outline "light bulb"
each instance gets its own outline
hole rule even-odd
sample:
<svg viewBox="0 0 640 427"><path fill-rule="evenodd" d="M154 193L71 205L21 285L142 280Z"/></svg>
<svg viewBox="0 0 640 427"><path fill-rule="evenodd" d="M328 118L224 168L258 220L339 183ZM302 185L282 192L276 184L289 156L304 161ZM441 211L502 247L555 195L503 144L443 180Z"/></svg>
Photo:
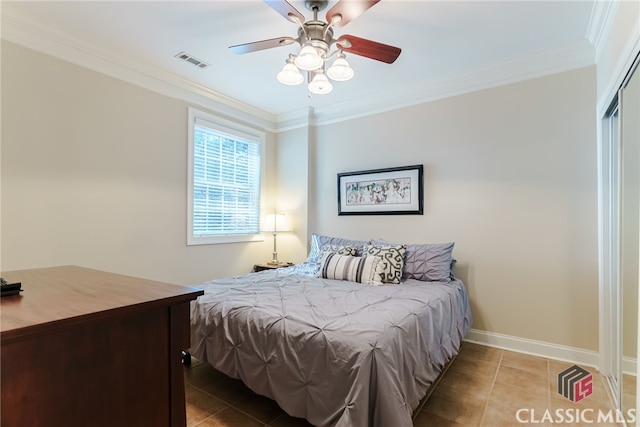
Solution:
<svg viewBox="0 0 640 427"><path fill-rule="evenodd" d="M301 50L299 54L295 59L295 65L299 68L303 70L310 71L315 70L322 66L324 62L323 59L312 45L307 43Z"/></svg>

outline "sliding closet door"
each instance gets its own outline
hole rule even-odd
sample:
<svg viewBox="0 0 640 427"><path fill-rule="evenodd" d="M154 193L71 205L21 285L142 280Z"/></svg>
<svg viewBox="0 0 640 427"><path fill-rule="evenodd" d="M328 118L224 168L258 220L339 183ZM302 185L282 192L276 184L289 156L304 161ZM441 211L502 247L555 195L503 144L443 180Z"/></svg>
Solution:
<svg viewBox="0 0 640 427"><path fill-rule="evenodd" d="M602 296L603 312L603 325L601 340L603 354L601 369L608 381L617 408L622 407L622 320L622 289L620 247L621 236L620 175L621 165L619 99L617 94L609 107L602 122L603 130L600 158L601 223L601 281L603 288Z"/></svg>
<svg viewBox="0 0 640 427"><path fill-rule="evenodd" d="M640 146L640 73L637 60L632 69L632 73L623 85L619 93L620 105L621 177L621 243L620 247L622 290L622 326L623 336L622 345L623 360L628 362L637 360L638 336L638 291L640 264ZM625 374L623 381L623 409L635 408L636 401L633 377Z"/></svg>

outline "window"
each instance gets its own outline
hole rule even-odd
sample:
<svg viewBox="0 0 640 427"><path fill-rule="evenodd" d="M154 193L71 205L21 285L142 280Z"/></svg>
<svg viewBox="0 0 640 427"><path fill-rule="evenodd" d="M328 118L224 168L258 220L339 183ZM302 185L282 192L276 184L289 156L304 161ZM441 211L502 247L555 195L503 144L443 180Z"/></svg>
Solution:
<svg viewBox="0 0 640 427"><path fill-rule="evenodd" d="M189 109L189 122L188 233L187 244L192 245L236 242L258 240L262 239L259 229L260 217L260 188L262 149L265 134L256 130L212 116L194 109Z"/></svg>

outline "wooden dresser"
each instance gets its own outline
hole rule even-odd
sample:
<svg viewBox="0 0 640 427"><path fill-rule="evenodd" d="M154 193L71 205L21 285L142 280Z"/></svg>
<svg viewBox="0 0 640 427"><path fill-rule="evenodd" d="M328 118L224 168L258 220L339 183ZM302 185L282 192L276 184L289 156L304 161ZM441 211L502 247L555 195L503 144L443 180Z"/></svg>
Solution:
<svg viewBox="0 0 640 427"><path fill-rule="evenodd" d="M180 351L189 347L189 302L204 293L201 289L179 286L73 266L3 272L1 276L9 282L23 282L21 295L2 297L0 309L0 425L21 427L90 426L182 427L186 426L184 382Z"/></svg>

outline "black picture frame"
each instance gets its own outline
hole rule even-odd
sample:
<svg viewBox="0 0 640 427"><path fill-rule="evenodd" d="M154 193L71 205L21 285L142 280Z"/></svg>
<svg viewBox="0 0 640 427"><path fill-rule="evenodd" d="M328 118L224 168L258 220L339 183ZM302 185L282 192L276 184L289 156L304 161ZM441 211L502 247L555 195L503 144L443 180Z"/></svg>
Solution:
<svg viewBox="0 0 640 427"><path fill-rule="evenodd" d="M337 174L338 196L338 215L422 215L424 203L423 165L412 165L408 166L340 173Z"/></svg>

